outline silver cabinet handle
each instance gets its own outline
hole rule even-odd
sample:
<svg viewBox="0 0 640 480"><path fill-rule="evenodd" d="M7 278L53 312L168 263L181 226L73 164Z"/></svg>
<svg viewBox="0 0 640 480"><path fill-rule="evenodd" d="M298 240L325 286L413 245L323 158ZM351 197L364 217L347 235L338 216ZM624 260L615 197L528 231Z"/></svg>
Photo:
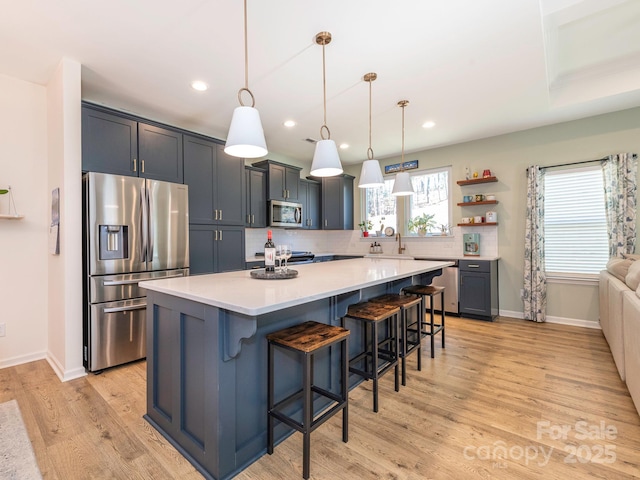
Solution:
<svg viewBox="0 0 640 480"><path fill-rule="evenodd" d="M329 220L325 219L324 224L324 226L328 226L328 221Z"/></svg>
<svg viewBox="0 0 640 480"><path fill-rule="evenodd" d="M105 308L103 309L103 313L113 313L131 311L136 310L145 309L147 305L146 303L141 303L143 304L139 304L131 306L115 307L109 308Z"/></svg>
<svg viewBox="0 0 640 480"><path fill-rule="evenodd" d="M219 220L223 220L223 210L221 209L218 211L220 212L219 215Z"/></svg>
<svg viewBox="0 0 640 480"><path fill-rule="evenodd" d="M251 215L249 214L247 214L246 222L250 224L251 224Z"/></svg>
<svg viewBox="0 0 640 480"><path fill-rule="evenodd" d="M218 220L218 211L216 208L214 211L214 220Z"/></svg>
<svg viewBox="0 0 640 480"><path fill-rule="evenodd" d="M470 268L478 268L481 266L477 264L468 264L467 266Z"/></svg>
<svg viewBox="0 0 640 480"><path fill-rule="evenodd" d="M254 224L255 222L255 216L253 213L251 216L251 223Z"/></svg>
<svg viewBox="0 0 640 480"><path fill-rule="evenodd" d="M220 236L219 240L222 241L223 239L223 232L224 231L220 230Z"/></svg>
<svg viewBox="0 0 640 480"><path fill-rule="evenodd" d="M132 164L133 162L133 172L137 172L137 159L134 158Z"/></svg>
<svg viewBox="0 0 640 480"><path fill-rule="evenodd" d="M145 173L145 161L143 160L141 160L141 173Z"/></svg>
<svg viewBox="0 0 640 480"><path fill-rule="evenodd" d="M214 241L218 241L218 230L215 230L214 233Z"/></svg>

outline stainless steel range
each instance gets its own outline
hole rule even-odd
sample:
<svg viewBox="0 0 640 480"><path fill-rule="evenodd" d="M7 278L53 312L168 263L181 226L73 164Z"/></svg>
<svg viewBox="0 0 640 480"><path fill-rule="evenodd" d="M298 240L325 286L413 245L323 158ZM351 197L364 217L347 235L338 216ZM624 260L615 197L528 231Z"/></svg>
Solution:
<svg viewBox="0 0 640 480"><path fill-rule="evenodd" d="M188 187L183 185L133 177L88 173L83 178L84 203L83 246L83 267L85 278L83 289L84 307L83 344L83 364L88 371L95 371L146 357L146 298L144 290L138 287L138 281L188 275L189 260L188 245Z"/></svg>
<svg viewBox="0 0 640 480"><path fill-rule="evenodd" d="M292 251L292 255L287 261L288 264L294 264L313 263L315 256L312 252L300 251ZM263 257L265 252L258 252L254 255L257 257Z"/></svg>

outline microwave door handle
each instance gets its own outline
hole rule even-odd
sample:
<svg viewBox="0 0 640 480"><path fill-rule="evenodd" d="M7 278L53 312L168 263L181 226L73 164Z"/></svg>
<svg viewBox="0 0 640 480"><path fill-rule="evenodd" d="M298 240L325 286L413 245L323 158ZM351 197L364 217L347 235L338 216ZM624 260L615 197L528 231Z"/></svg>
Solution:
<svg viewBox="0 0 640 480"><path fill-rule="evenodd" d="M302 214L301 209L300 207L296 207L294 216L296 224L300 224L301 222L301 218Z"/></svg>

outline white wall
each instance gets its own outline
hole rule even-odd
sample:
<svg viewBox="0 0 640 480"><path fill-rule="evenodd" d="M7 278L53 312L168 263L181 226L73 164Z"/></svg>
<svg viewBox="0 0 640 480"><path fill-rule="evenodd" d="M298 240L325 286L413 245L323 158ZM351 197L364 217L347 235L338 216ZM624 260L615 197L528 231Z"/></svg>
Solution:
<svg viewBox="0 0 640 480"><path fill-rule="evenodd" d="M3 133L0 139L0 188L11 185L18 212L25 215L24 220L0 220L0 323L6 324L6 337L0 337L0 368L45 357L47 348L48 316L47 275L48 194L46 89L42 86L5 76L0 75L0 129ZM8 194L0 197L0 213L8 213Z"/></svg>
<svg viewBox="0 0 640 480"><path fill-rule="evenodd" d="M517 315L524 310L519 292L523 285L523 273L524 237L526 206L526 167L535 164L543 166L601 158L613 153L626 152L640 153L640 107L618 112L441 148L405 154L405 160L419 159L419 168L432 168L451 165L454 180L464 179L464 167L481 172L488 167L498 178L500 182L463 188L453 182L453 220L457 223L462 216L481 215L487 209L483 206L467 207L454 206L468 193L495 193L499 204L492 208L498 215L499 287L501 312ZM548 316L565 321L585 322L598 322L598 296L597 285L570 285L557 283L548 285ZM361 217L359 197L360 193L356 187L354 217L357 223ZM347 168L349 174L359 176L360 165ZM382 165L398 163L399 156L381 161Z"/></svg>
<svg viewBox="0 0 640 480"><path fill-rule="evenodd" d="M80 64L70 59L62 59L47 87L48 147L49 176L47 184L48 202L51 202L51 193L54 188L60 188L60 255L47 255L48 297L48 360L61 379L68 380L85 374L82 362L82 245L81 237L82 227L81 141L81 79Z"/></svg>

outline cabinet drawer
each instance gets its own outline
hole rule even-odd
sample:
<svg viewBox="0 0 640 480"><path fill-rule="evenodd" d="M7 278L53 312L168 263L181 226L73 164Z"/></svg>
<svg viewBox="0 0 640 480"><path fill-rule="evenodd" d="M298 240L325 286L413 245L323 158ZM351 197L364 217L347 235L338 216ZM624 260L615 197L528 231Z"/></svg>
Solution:
<svg viewBox="0 0 640 480"><path fill-rule="evenodd" d="M486 272L490 272L491 261L489 261L459 260L459 269L465 271Z"/></svg>

